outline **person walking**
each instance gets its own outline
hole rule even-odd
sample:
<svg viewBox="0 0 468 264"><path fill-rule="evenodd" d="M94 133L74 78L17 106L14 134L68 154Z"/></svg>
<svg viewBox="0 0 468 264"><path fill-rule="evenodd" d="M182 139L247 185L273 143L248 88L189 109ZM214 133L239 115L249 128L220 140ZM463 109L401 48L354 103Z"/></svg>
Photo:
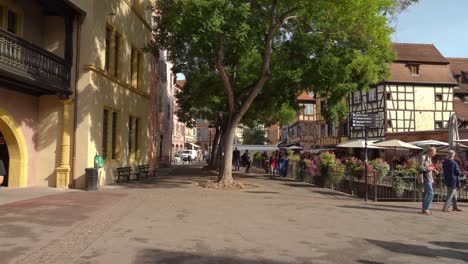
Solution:
<svg viewBox="0 0 468 264"><path fill-rule="evenodd" d="M240 152L237 148L236 146L233 152L233 157L234 167L236 171L240 170Z"/></svg>
<svg viewBox="0 0 468 264"><path fill-rule="evenodd" d="M422 174L423 182L424 186L424 190L422 202L422 213L429 215L431 214L432 202L434 194L433 189L433 183L434 181L433 176L437 175L438 171L436 170L435 166L432 162L432 158L436 155L436 147L430 147L427 152L427 154L422 156L420 162L419 170Z"/></svg>
<svg viewBox="0 0 468 264"><path fill-rule="evenodd" d="M273 152L271 156L269 161L271 177L274 178L276 176L277 168L277 158L275 152Z"/></svg>
<svg viewBox="0 0 468 264"><path fill-rule="evenodd" d="M265 173L269 173L269 156L267 151L264 151L262 154L262 164L265 171Z"/></svg>
<svg viewBox="0 0 468 264"><path fill-rule="evenodd" d="M278 162L277 160L279 173L280 178L285 177L285 172L284 174L285 168L285 166L286 160L283 152L281 152L279 153Z"/></svg>
<svg viewBox="0 0 468 264"><path fill-rule="evenodd" d="M461 185L460 179L461 173L460 168L458 164L454 159L456 154L454 150L449 150L446 158L443 163L443 168L444 182L447 187L447 195L446 199L445 204L442 210L445 212L451 212L450 205L452 204L453 211L463 211L459 207L457 201L457 193L458 189Z"/></svg>
<svg viewBox="0 0 468 264"><path fill-rule="evenodd" d="M4 180L4 178L6 175L6 170L4 165L3 160L0 159L0 188Z"/></svg>
<svg viewBox="0 0 468 264"><path fill-rule="evenodd" d="M246 168L245 173L249 173L250 171L251 163L251 159L250 154L248 150L246 150L242 157L243 159L244 164L245 162Z"/></svg>

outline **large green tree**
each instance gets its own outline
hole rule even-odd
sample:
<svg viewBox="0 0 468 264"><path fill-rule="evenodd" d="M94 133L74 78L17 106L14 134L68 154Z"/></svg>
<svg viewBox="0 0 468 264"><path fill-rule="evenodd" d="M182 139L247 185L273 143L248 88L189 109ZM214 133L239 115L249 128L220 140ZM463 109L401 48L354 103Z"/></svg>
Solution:
<svg viewBox="0 0 468 264"><path fill-rule="evenodd" d="M223 139L224 165L221 172L220 185L228 186L234 183L232 176L232 144L235 129L260 93L272 93L279 87L279 83L284 82L282 89L290 89L293 97L295 89L307 87L328 99L327 117L332 120L339 118L341 100L352 91L366 88L369 83L378 83L386 74L386 63L393 59L390 47L390 35L392 31L388 21L400 6L401 2L411 2L411 0L342 0L338 1L320 0L158 0L155 7L155 46L169 50L169 58L174 64L174 71L190 76L200 73L215 75L221 83L225 107ZM206 93L200 96L208 97L213 95ZM217 90L215 96L220 94Z"/></svg>
<svg viewBox="0 0 468 264"><path fill-rule="evenodd" d="M265 131L256 126L253 127L245 127L242 134L243 142L243 144L252 145L262 145L268 142Z"/></svg>

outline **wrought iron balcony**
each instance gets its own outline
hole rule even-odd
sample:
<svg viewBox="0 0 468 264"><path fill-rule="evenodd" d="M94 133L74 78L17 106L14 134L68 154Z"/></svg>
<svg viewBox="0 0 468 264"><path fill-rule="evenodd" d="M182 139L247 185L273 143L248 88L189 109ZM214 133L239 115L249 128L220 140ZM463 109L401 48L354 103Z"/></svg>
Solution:
<svg viewBox="0 0 468 264"><path fill-rule="evenodd" d="M7 31L0 29L0 83L4 88L11 89L30 94L37 95L55 94L61 96L67 97L72 93L70 85L71 64L64 59L37 46Z"/></svg>

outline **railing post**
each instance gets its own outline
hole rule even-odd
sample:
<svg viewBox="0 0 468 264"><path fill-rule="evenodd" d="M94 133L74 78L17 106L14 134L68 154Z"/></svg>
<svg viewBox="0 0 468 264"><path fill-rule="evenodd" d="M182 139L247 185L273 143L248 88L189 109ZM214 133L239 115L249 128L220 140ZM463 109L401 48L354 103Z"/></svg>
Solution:
<svg viewBox="0 0 468 264"><path fill-rule="evenodd" d="M367 142L368 138L367 127L365 127L365 200L367 203L368 199L368 150L368 146Z"/></svg>

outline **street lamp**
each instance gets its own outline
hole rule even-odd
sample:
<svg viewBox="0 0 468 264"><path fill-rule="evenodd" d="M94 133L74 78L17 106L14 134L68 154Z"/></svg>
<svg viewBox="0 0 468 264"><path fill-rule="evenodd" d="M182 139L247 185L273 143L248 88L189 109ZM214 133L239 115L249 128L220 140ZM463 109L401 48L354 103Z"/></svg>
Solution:
<svg viewBox="0 0 468 264"><path fill-rule="evenodd" d="M223 169L223 165L222 162L224 154L223 151L223 118L224 112L222 111L218 111L218 115L220 119L220 127L219 131L220 135L219 147L220 155L220 162L219 166L220 170L219 178L221 178Z"/></svg>
<svg viewBox="0 0 468 264"><path fill-rule="evenodd" d="M211 147L212 149L211 145L212 141L211 139L212 135L211 137L212 134L211 134L213 126L211 124L208 126L209 130L209 142L208 151L208 155L210 158L212 153L211 151Z"/></svg>

